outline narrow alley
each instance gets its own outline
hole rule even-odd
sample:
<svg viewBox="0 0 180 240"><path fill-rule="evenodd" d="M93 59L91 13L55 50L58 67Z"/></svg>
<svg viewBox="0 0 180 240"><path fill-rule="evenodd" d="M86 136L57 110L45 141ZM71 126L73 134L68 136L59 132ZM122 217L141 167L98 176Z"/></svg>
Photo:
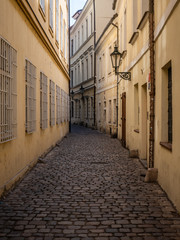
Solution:
<svg viewBox="0 0 180 240"><path fill-rule="evenodd" d="M0 201L0 240L10 239L17 240L55 240L72 239L119 240L180 240L180 217L165 194L161 189L158 184L152 183L144 183L143 179L140 175L144 170L138 159L134 159L128 158L128 150L122 148L120 141L109 137L109 136L87 128L76 126L72 126L72 133L68 135L43 159L27 175L16 188Z"/></svg>

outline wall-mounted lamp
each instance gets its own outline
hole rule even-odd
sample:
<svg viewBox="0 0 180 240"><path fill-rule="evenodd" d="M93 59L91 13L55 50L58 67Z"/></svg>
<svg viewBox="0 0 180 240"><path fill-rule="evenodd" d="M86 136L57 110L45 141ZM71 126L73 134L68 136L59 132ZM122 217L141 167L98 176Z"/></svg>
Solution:
<svg viewBox="0 0 180 240"><path fill-rule="evenodd" d="M131 72L118 72L118 69L120 65L122 59L123 53L121 54L118 50L118 46L116 46L115 45L114 50L110 55L111 57L112 67L115 68L115 74L120 76L122 79L127 80L131 80Z"/></svg>

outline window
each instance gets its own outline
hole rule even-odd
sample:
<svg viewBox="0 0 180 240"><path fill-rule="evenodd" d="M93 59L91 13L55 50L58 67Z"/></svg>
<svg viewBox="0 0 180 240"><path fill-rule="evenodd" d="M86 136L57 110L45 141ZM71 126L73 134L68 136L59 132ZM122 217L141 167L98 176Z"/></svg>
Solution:
<svg viewBox="0 0 180 240"><path fill-rule="evenodd" d="M86 19L86 39L88 39L88 19Z"/></svg>
<svg viewBox="0 0 180 240"><path fill-rule="evenodd" d="M122 23L120 26L120 52L123 52L122 41Z"/></svg>
<svg viewBox="0 0 180 240"><path fill-rule="evenodd" d="M111 100L109 100L109 112L108 116L109 114L109 118L108 122L111 123L112 119L112 109Z"/></svg>
<svg viewBox="0 0 180 240"><path fill-rule="evenodd" d="M102 75L102 79L106 78L105 77L105 67L103 66L107 66L105 64L105 55L103 52L102 58L101 71Z"/></svg>
<svg viewBox="0 0 180 240"><path fill-rule="evenodd" d="M80 83L80 65L78 65L78 83Z"/></svg>
<svg viewBox="0 0 180 240"><path fill-rule="evenodd" d="M104 108L103 119L105 125L106 123L106 101L104 101Z"/></svg>
<svg viewBox="0 0 180 240"><path fill-rule="evenodd" d="M77 36L75 34L75 46L74 49L76 53L77 47Z"/></svg>
<svg viewBox="0 0 180 240"><path fill-rule="evenodd" d="M26 123L25 125L26 131L28 134L34 132L36 129L36 68L30 61L26 60L25 77L26 84L25 87L26 92L25 96L26 102Z"/></svg>
<svg viewBox="0 0 180 240"><path fill-rule="evenodd" d="M102 65L101 56L99 59L99 80L100 82L102 75L101 77L102 71Z"/></svg>
<svg viewBox="0 0 180 240"><path fill-rule="evenodd" d="M93 76L93 55L91 53L91 58L90 56L91 62L91 79Z"/></svg>
<svg viewBox="0 0 180 240"><path fill-rule="evenodd" d="M98 108L99 112L98 110L99 115L98 113L99 124L101 121L101 102L99 102L99 107L98 105L99 109Z"/></svg>
<svg viewBox="0 0 180 240"><path fill-rule="evenodd" d="M75 79L74 84L77 85L77 68L75 66Z"/></svg>
<svg viewBox="0 0 180 240"><path fill-rule="evenodd" d="M45 0L40 0L40 4L41 10L42 10L44 15L45 15Z"/></svg>
<svg viewBox="0 0 180 240"><path fill-rule="evenodd" d="M66 107L65 102L65 93L61 88L61 121L62 123L65 122L65 105Z"/></svg>
<svg viewBox="0 0 180 240"><path fill-rule="evenodd" d="M78 31L78 49L80 46L80 31Z"/></svg>
<svg viewBox="0 0 180 240"><path fill-rule="evenodd" d="M71 117L74 118L74 101L71 101Z"/></svg>
<svg viewBox="0 0 180 240"><path fill-rule="evenodd" d="M135 130L139 130L139 95L138 88L138 84L135 84L134 87L134 122Z"/></svg>
<svg viewBox="0 0 180 240"><path fill-rule="evenodd" d="M88 80L88 74L89 76L88 67L88 57L86 60L86 80Z"/></svg>
<svg viewBox="0 0 180 240"><path fill-rule="evenodd" d="M82 83L84 80L84 62L82 60Z"/></svg>
<svg viewBox="0 0 180 240"><path fill-rule="evenodd" d="M161 107L162 115L162 125L161 134L162 132L161 139L162 140L161 144L171 150L172 148L171 143L172 145L173 139L173 118L172 99L172 69L171 60L169 63L165 65L162 69L162 101L161 103L163 107Z"/></svg>
<svg viewBox="0 0 180 240"><path fill-rule="evenodd" d="M56 0L56 40L59 45L59 0Z"/></svg>
<svg viewBox="0 0 180 240"><path fill-rule="evenodd" d="M91 35L93 31L93 24L92 11L90 14L90 18L91 22L90 20L91 26L90 30L91 28Z"/></svg>
<svg viewBox="0 0 180 240"><path fill-rule="evenodd" d="M73 87L73 70L71 70L71 87Z"/></svg>
<svg viewBox="0 0 180 240"><path fill-rule="evenodd" d="M61 112L60 97L60 87L56 85L56 124L60 124L61 122Z"/></svg>
<svg viewBox="0 0 180 240"><path fill-rule="evenodd" d="M82 24L82 45L84 41L84 28Z"/></svg>
<svg viewBox="0 0 180 240"><path fill-rule="evenodd" d="M112 53L112 48L110 45L109 49L108 60L109 58L108 69L108 73L109 75L112 71L112 65L111 58L110 54Z"/></svg>
<svg viewBox="0 0 180 240"><path fill-rule="evenodd" d="M53 31L53 0L50 0L49 5L49 25L52 31Z"/></svg>
<svg viewBox="0 0 180 240"><path fill-rule="evenodd" d="M66 47L67 45L66 32L66 23L64 20L64 56L66 60L67 56L67 51Z"/></svg>
<svg viewBox="0 0 180 240"><path fill-rule="evenodd" d="M49 93L50 101L50 126L54 126L55 124L55 84L51 79L50 81L50 85L49 89L50 89Z"/></svg>
<svg viewBox="0 0 180 240"><path fill-rule="evenodd" d="M172 70L171 65L168 69L168 142L171 143L172 143L172 135L173 137L172 132Z"/></svg>
<svg viewBox="0 0 180 240"><path fill-rule="evenodd" d="M47 96L48 92L48 83L47 76L41 72L40 75L40 126L43 130L44 129L48 127L48 94Z"/></svg>
<svg viewBox="0 0 180 240"><path fill-rule="evenodd" d="M0 143L6 142L15 139L17 135L16 130L17 132L17 92L16 88L17 80L17 54L16 50L11 47L5 40L0 37Z"/></svg>
<svg viewBox="0 0 180 240"><path fill-rule="evenodd" d="M71 43L71 55L72 57L74 53L73 52L74 48L73 50L74 46L74 42L72 38Z"/></svg>
<svg viewBox="0 0 180 240"><path fill-rule="evenodd" d="M85 99L85 118L88 119L89 119L89 99L87 96Z"/></svg>
<svg viewBox="0 0 180 240"><path fill-rule="evenodd" d="M133 16L132 20L133 32L135 32L137 27L137 22L138 18L137 20L138 8L138 0L133 0Z"/></svg>
<svg viewBox="0 0 180 240"><path fill-rule="evenodd" d="M90 99L90 118L93 119L94 117L94 99L92 96Z"/></svg>
<svg viewBox="0 0 180 240"><path fill-rule="evenodd" d="M61 8L61 50L63 53L63 13Z"/></svg>
<svg viewBox="0 0 180 240"><path fill-rule="evenodd" d="M149 7L149 1L147 0L141 0L141 14L143 18L144 13L148 11Z"/></svg>

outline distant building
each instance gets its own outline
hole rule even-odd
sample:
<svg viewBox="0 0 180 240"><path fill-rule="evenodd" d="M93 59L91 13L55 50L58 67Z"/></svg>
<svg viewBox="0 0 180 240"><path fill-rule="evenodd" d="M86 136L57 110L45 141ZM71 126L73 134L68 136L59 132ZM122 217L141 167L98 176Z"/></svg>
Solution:
<svg viewBox="0 0 180 240"><path fill-rule="evenodd" d="M8 0L1 0L0 15L0 194L11 187L28 170L37 162L38 157L52 147L68 133L69 129L69 75L68 68L69 64L68 59L68 1L52 0L47 1L43 0L36 1L32 0L27 1L23 0L12 1Z"/></svg>
<svg viewBox="0 0 180 240"><path fill-rule="evenodd" d="M71 27L70 36L70 54L71 58L70 62L71 90L71 115L72 123L81 124L85 126L94 127L96 122L95 117L95 107L96 97L95 93L96 85L96 68L94 68L95 64L96 58L94 54L94 49L96 37L100 35L106 24L109 20L113 11L111 7L112 3L108 0L104 1L98 1L88 0L85 5L83 9L78 11L73 15L76 20L75 24ZM102 12L102 3L104 7Z"/></svg>

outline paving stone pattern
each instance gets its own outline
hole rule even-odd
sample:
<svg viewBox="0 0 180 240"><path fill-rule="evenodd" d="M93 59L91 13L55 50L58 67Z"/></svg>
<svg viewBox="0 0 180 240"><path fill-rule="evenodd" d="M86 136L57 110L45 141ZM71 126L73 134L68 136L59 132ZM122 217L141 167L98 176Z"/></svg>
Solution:
<svg viewBox="0 0 180 240"><path fill-rule="evenodd" d="M4 198L0 201L0 240L10 239L17 240L69 240L67 239L78 240L82 239L91 240L175 240L180 240L180 217L165 194L157 184L151 183L144 183L139 173L144 169L137 159L132 159L128 158L128 151L122 147L119 141L99 132L82 127L74 126L71 133L40 162L36 166L23 180L19 185Z"/></svg>

